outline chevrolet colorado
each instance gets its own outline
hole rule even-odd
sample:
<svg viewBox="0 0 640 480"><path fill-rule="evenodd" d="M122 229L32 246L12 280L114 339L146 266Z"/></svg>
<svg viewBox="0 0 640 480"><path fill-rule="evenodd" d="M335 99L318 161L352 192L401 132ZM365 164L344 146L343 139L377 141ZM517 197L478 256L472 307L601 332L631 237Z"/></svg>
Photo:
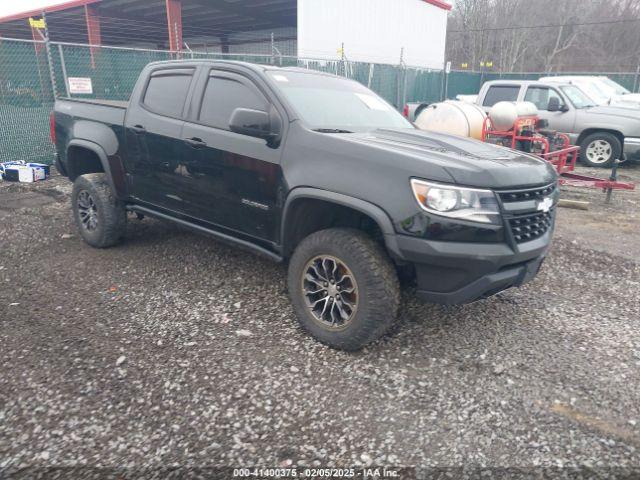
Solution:
<svg viewBox="0 0 640 480"><path fill-rule="evenodd" d="M128 102L61 99L56 102L51 121L58 170L73 182L72 208L80 234L89 245L102 248L116 244L124 235L127 211L175 222L278 261L288 261L288 291L299 323L317 339L337 349L356 350L381 336L395 319L400 301L398 272L417 282L417 295L425 301L446 304L468 303L524 283L536 276L551 241L558 193L556 172L547 163L526 154L462 138L418 130L382 99L355 81L317 72L236 62L204 61L153 62L143 70Z"/></svg>

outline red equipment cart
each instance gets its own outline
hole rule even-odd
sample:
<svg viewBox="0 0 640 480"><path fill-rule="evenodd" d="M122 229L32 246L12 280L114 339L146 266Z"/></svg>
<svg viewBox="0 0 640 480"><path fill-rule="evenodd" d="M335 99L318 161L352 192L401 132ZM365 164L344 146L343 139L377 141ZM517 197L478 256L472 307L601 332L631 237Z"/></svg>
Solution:
<svg viewBox="0 0 640 480"><path fill-rule="evenodd" d="M553 131L540 128L540 119L536 116L522 116L517 119L511 129L507 131L494 129L489 117L485 118L482 131L482 141L500 145L537 155L554 165L560 177L559 184L579 187L600 188L607 193L609 199L613 189L634 190L635 184L617 181L617 172L618 160L614 165L611 176L607 179L575 173L575 167L580 149L576 146L572 146L567 135Z"/></svg>

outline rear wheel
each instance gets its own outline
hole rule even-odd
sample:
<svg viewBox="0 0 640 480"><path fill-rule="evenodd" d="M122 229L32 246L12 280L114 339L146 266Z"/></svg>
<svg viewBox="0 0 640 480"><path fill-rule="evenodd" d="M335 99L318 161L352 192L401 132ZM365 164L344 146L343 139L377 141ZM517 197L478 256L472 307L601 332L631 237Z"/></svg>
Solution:
<svg viewBox="0 0 640 480"><path fill-rule="evenodd" d="M613 134L606 132L597 132L587 136L581 143L581 152L580 156L582 163L589 166L596 167L608 167L612 166L615 160L620 158L622 153L622 146L620 140Z"/></svg>
<svg viewBox="0 0 640 480"><path fill-rule="evenodd" d="M345 350L357 350L383 335L396 317L399 303L399 290L397 274L391 261L382 247L361 231L349 229L335 228L313 233L299 244L290 261L288 276L288 287L296 315L302 327L318 340L332 347Z"/></svg>
<svg viewBox="0 0 640 480"><path fill-rule="evenodd" d="M78 176L74 182L72 194L72 207L77 227L81 236L89 245L99 248L105 248L117 244L124 235L126 227L126 213L123 203L117 200L108 183L104 173L94 173Z"/></svg>

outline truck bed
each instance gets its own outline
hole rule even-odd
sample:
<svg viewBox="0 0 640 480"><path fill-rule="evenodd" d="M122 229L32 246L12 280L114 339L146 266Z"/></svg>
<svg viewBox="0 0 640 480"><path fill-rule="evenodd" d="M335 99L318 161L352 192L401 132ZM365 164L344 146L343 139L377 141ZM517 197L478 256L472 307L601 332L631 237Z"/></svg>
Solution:
<svg viewBox="0 0 640 480"><path fill-rule="evenodd" d="M71 102L86 103L98 105L102 105L120 108L127 109L130 102L125 100L122 101L118 100L96 99L82 99L63 97L60 100Z"/></svg>
<svg viewBox="0 0 640 480"><path fill-rule="evenodd" d="M54 111L58 114L71 117L75 119L82 119L91 120L113 126L122 127L129 102L125 101L94 99L78 99L62 98L55 101Z"/></svg>

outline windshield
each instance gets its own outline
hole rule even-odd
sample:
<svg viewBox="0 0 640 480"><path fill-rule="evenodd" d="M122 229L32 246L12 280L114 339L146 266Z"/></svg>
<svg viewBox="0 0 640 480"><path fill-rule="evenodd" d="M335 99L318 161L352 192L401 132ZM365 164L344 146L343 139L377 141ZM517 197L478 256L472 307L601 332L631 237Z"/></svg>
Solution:
<svg viewBox="0 0 640 480"><path fill-rule="evenodd" d="M564 93L569 99L576 109L580 109L595 106L594 100L592 100L576 86L562 86L561 88Z"/></svg>
<svg viewBox="0 0 640 480"><path fill-rule="evenodd" d="M379 128L399 128L414 129L413 125L384 100L368 89L357 82L341 78L302 72L273 70L267 72L302 119L310 128L328 133L342 133L373 130Z"/></svg>
<svg viewBox="0 0 640 480"><path fill-rule="evenodd" d="M598 83L592 82L582 82L577 85L586 95L596 103L600 105L604 105L608 103L612 95L606 93L599 85Z"/></svg>
<svg viewBox="0 0 640 480"><path fill-rule="evenodd" d="M612 80L607 77L600 77L599 80L601 82L605 85L609 87L616 95L624 95L629 93L631 92L616 82Z"/></svg>

